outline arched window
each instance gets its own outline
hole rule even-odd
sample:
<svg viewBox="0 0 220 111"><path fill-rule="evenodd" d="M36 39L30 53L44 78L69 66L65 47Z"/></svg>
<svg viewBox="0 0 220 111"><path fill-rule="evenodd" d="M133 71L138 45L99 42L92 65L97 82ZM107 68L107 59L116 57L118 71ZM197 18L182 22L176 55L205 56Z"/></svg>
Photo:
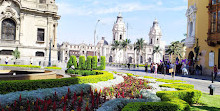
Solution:
<svg viewBox="0 0 220 111"><path fill-rule="evenodd" d="M189 27L189 36L191 37L192 36L193 28L193 22L190 22Z"/></svg>
<svg viewBox="0 0 220 111"><path fill-rule="evenodd" d="M1 39L4 40L15 40L16 32L16 23L11 19L6 19L2 21L2 28Z"/></svg>
<svg viewBox="0 0 220 111"><path fill-rule="evenodd" d="M122 35L120 35L120 40L122 40Z"/></svg>
<svg viewBox="0 0 220 111"><path fill-rule="evenodd" d="M110 63L113 62L113 57L111 56L110 55L109 60Z"/></svg>
<svg viewBox="0 0 220 111"><path fill-rule="evenodd" d="M153 40L151 38L150 44L154 43L153 42Z"/></svg>

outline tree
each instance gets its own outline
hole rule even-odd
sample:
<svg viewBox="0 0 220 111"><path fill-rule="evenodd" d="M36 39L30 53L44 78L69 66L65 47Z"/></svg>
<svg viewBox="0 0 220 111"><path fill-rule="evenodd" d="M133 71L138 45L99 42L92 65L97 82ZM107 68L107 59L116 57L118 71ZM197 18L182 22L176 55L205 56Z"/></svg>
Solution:
<svg viewBox="0 0 220 111"><path fill-rule="evenodd" d="M183 51L184 43L177 41L174 42L173 41L166 51L166 53L168 53L169 54L171 58L171 63L172 61L172 56L175 55L178 57L178 55L181 59L183 55Z"/></svg>
<svg viewBox="0 0 220 111"><path fill-rule="evenodd" d="M157 53L161 54L161 50L162 51L159 46L155 46L153 50L152 56L153 55Z"/></svg>
<svg viewBox="0 0 220 111"><path fill-rule="evenodd" d="M139 38L141 39L137 39L137 41L134 46L135 46L134 50L137 50L138 58L137 60L138 62L139 65L139 58L141 57L139 57L141 54L143 48L144 40L143 38Z"/></svg>
<svg viewBox="0 0 220 111"><path fill-rule="evenodd" d="M16 58L14 59L19 59L20 57L20 50L19 52L18 47L16 47L16 48L12 53L12 55Z"/></svg>
<svg viewBox="0 0 220 111"><path fill-rule="evenodd" d="M130 39L125 39L127 40L123 40L120 46L121 49L123 49L126 55L125 58L126 64L127 62L127 50L128 46L131 42Z"/></svg>

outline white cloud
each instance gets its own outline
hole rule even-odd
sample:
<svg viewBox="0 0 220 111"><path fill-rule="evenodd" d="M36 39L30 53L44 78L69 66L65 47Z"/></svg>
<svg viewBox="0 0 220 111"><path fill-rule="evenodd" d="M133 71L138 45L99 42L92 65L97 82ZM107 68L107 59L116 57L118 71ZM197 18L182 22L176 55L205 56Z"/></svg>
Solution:
<svg viewBox="0 0 220 111"><path fill-rule="evenodd" d="M162 5L163 4L162 1L158 1L157 4L158 5Z"/></svg>

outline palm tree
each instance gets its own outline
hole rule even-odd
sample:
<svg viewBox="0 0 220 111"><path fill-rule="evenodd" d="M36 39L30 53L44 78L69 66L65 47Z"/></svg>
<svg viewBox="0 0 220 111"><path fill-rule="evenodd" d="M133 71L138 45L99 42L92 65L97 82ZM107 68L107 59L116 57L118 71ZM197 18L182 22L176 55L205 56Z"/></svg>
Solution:
<svg viewBox="0 0 220 111"><path fill-rule="evenodd" d="M161 50L162 51L159 46L155 46L153 50L152 56L153 55L158 53L161 54Z"/></svg>
<svg viewBox="0 0 220 111"><path fill-rule="evenodd" d="M135 46L134 50L137 50L138 56L138 65L139 63L139 58L141 57L139 57L141 54L143 47L144 43L144 39L142 38L139 39L138 38L136 44L135 42Z"/></svg>
<svg viewBox="0 0 220 111"><path fill-rule="evenodd" d="M12 55L16 58L14 59L19 59L20 57L20 52L18 51L18 47L16 47L16 48L12 53Z"/></svg>
<svg viewBox="0 0 220 111"><path fill-rule="evenodd" d="M131 40L129 39L125 39L127 40L123 40L120 46L120 48L124 50L126 57L125 55L125 60L127 64L127 50L128 46L131 42Z"/></svg>
<svg viewBox="0 0 220 111"><path fill-rule="evenodd" d="M169 54L171 58L171 63L172 61L172 56L175 55L178 57L178 55L181 59L182 57L183 51L184 43L178 42L180 41L175 41L174 43L173 41L166 51L166 53L168 53Z"/></svg>

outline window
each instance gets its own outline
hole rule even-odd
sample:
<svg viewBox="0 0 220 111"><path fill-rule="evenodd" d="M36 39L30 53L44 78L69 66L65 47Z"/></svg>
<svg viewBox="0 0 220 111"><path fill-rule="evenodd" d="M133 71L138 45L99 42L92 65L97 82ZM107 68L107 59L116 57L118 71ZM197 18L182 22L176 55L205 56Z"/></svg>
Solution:
<svg viewBox="0 0 220 111"><path fill-rule="evenodd" d="M217 29L219 33L220 31L220 11L218 11L218 24Z"/></svg>
<svg viewBox="0 0 220 111"><path fill-rule="evenodd" d="M37 37L37 41L44 41L44 29L38 28Z"/></svg>
<svg viewBox="0 0 220 111"><path fill-rule="evenodd" d="M16 30L16 26L15 22L11 19L6 19L2 21L2 28L1 39L4 40L15 40Z"/></svg>
<svg viewBox="0 0 220 111"><path fill-rule="evenodd" d="M150 44L152 44L152 40L151 38Z"/></svg>
<svg viewBox="0 0 220 111"><path fill-rule="evenodd" d="M44 57L44 52L42 52L38 51L38 53L37 51L35 55L39 57Z"/></svg>
<svg viewBox="0 0 220 111"><path fill-rule="evenodd" d="M45 5L46 1L47 0L38 0L40 1L38 2L43 4L44 3Z"/></svg>
<svg viewBox="0 0 220 111"><path fill-rule="evenodd" d="M216 32L216 12L213 12L212 15L212 32Z"/></svg>
<svg viewBox="0 0 220 111"><path fill-rule="evenodd" d="M190 22L189 27L189 36L191 37L192 36L193 28L193 22Z"/></svg>
<svg viewBox="0 0 220 111"><path fill-rule="evenodd" d="M122 35L120 35L120 40L122 40Z"/></svg>
<svg viewBox="0 0 220 111"><path fill-rule="evenodd" d="M12 55L13 50L1 50L0 53L0 55Z"/></svg>

